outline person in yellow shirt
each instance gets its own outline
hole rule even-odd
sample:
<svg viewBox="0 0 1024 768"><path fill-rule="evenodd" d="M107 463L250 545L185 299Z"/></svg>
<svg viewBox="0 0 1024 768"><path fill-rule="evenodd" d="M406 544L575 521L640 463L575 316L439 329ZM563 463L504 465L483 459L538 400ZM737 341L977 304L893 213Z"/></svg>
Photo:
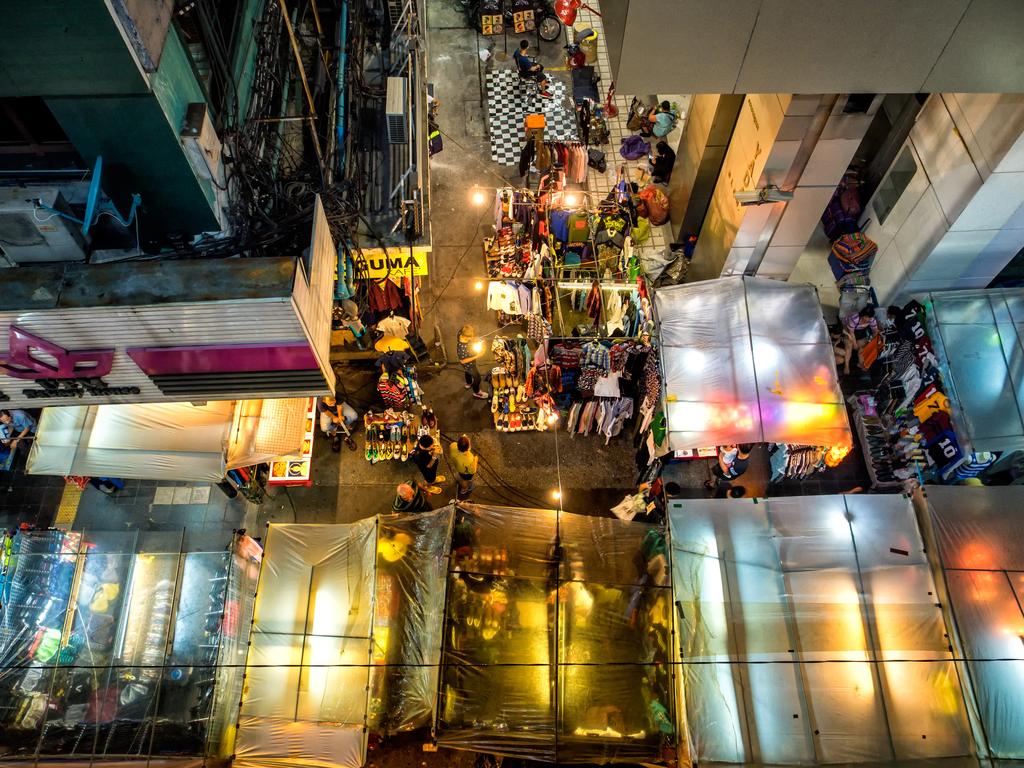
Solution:
<svg viewBox="0 0 1024 768"><path fill-rule="evenodd" d="M471 442L469 437L464 434L457 441L449 444L449 459L457 477L458 497L461 501L467 498L474 488L473 480L478 468L479 458L471 449Z"/></svg>

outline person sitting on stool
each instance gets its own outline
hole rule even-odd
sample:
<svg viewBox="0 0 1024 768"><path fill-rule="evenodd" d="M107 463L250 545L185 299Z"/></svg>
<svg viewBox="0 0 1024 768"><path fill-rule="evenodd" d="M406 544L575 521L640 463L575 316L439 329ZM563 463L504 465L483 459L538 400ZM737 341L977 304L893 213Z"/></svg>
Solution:
<svg viewBox="0 0 1024 768"><path fill-rule="evenodd" d="M540 96L550 99L551 95L548 89L549 83L547 76L543 73L544 67L536 62L528 55L529 41L524 39L520 43L519 48L513 55L520 77L537 80Z"/></svg>

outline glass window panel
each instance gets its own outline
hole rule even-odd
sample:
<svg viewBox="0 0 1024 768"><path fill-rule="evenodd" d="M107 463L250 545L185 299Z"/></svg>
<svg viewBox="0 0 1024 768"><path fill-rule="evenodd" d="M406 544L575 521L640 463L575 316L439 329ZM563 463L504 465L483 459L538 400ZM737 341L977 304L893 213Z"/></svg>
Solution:
<svg viewBox="0 0 1024 768"><path fill-rule="evenodd" d="M864 575L864 590L873 618L878 638L880 657L884 659L944 659L950 656L949 641L945 634L945 623L934 592L934 585L928 565L879 568Z"/></svg>
<svg viewBox="0 0 1024 768"><path fill-rule="evenodd" d="M1024 688L1024 660L970 661L970 672L991 752L996 757L1019 759L1024 753L1024 729L1020 726L1024 721L1024 697L1021 692Z"/></svg>
<svg viewBox="0 0 1024 768"><path fill-rule="evenodd" d="M917 166L911 149L907 146L898 157L889 171L880 183L872 200L872 207L880 225L884 223L917 172Z"/></svg>
<svg viewBox="0 0 1024 768"><path fill-rule="evenodd" d="M1012 586L1005 573L992 571L947 571L947 581L957 618L957 624L969 659L1024 659L1024 642L1019 638L1024 632L1024 620Z"/></svg>
<svg viewBox="0 0 1024 768"><path fill-rule="evenodd" d="M595 760L612 754L621 760L628 756L635 761L659 756L662 735L668 736L674 733L675 725L671 718L670 702L661 700L656 691L670 689L669 668L663 665L637 666L580 665L568 664L559 667L560 722L558 744L559 753L571 756L578 761L590 756Z"/></svg>

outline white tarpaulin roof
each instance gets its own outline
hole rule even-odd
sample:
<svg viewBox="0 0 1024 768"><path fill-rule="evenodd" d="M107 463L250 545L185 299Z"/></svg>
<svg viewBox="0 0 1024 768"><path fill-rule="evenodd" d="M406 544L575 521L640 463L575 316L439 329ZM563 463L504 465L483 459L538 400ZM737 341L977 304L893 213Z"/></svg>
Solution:
<svg viewBox="0 0 1024 768"><path fill-rule="evenodd" d="M922 300L929 308L928 316L930 336L948 374L943 383L957 415L955 422L972 451L996 451L1024 449L1024 341L1021 337L1024 326L1024 288L1002 290L958 291L927 294Z"/></svg>
<svg viewBox="0 0 1024 768"><path fill-rule="evenodd" d="M767 764L894 763L911 760L971 756L974 752L967 712L941 606L910 500L901 496L851 495L749 500L674 501L669 510L673 572L687 728L693 763Z"/></svg>
<svg viewBox="0 0 1024 768"><path fill-rule="evenodd" d="M966 671L975 693L977 711L982 724L979 753L994 758L1024 760L1024 541L1021 536L1021 512L1024 508L1024 488L1018 486L973 488L929 486L928 493L931 523L949 592L948 601L955 623L960 656L966 659Z"/></svg>
<svg viewBox="0 0 1024 768"><path fill-rule="evenodd" d="M44 409L27 465L30 474L215 482L223 478L227 468L248 465L300 450L303 441L306 398L281 400L221 401L199 405L172 403L55 407Z"/></svg>
<svg viewBox="0 0 1024 768"><path fill-rule="evenodd" d="M666 411L671 449L681 450L735 443L780 442L809 445L850 445L852 440L836 372L834 356L815 289L809 285L796 285L772 280L746 277L733 277L659 289L655 296L666 391Z"/></svg>
<svg viewBox="0 0 1024 768"><path fill-rule="evenodd" d="M339 525L294 524L270 525L259 582L233 763L240 768L280 768L284 766L357 768L365 763L368 728L388 732L418 727L432 722L439 666L447 558L454 507L416 515L387 515ZM370 696L382 697L375 714L369 711ZM393 669L387 665L388 658L399 662ZM399 608L391 602L400 596ZM386 578L377 572L385 567Z"/></svg>

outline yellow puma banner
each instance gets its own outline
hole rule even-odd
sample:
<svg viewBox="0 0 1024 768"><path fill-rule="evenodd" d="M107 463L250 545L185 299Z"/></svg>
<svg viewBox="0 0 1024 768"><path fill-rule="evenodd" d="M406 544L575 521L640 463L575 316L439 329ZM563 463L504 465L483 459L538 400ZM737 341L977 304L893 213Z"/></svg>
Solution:
<svg viewBox="0 0 1024 768"><path fill-rule="evenodd" d="M360 279L372 279L379 280L388 277L396 278L421 277L428 274L428 255L431 249L423 247L404 248L396 247L385 250L381 248L365 249L353 253L355 268L355 278Z"/></svg>

